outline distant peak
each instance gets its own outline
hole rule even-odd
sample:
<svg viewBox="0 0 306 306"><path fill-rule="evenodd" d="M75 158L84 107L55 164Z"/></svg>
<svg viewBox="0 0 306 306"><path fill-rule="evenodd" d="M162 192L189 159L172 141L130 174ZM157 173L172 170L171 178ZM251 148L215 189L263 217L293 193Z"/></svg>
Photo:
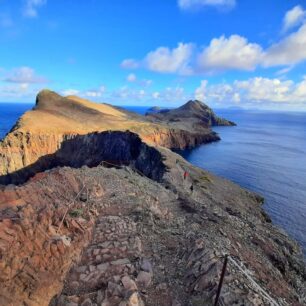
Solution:
<svg viewBox="0 0 306 306"><path fill-rule="evenodd" d="M204 109L209 108L206 104L198 100L189 100L189 101L180 107L180 109L185 110L195 110L200 108L201 109L206 108Z"/></svg>

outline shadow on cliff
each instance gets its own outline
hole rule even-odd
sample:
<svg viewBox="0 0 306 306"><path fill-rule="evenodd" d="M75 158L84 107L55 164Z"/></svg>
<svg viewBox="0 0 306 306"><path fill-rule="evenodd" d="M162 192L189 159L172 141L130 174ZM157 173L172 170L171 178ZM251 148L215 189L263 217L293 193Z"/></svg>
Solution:
<svg viewBox="0 0 306 306"><path fill-rule="evenodd" d="M4 176L0 176L0 184L4 185L11 184L22 184L37 173L45 171L53 168L66 166L74 168L79 168L85 165L89 167L96 167L103 161L119 166L122 165L130 166L150 178L157 181L161 181L166 168L162 161L163 159L161 154L158 150L143 143L138 135L128 131L124 132L118 131L108 131L104 132L97 132L84 135L80 135L62 142L60 149L54 153L40 157L36 162L19 170Z"/></svg>

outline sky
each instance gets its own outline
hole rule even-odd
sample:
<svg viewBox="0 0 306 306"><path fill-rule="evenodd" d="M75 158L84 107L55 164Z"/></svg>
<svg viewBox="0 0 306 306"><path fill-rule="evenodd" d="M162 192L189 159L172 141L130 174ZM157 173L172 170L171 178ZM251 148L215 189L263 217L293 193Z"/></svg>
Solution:
<svg viewBox="0 0 306 306"><path fill-rule="evenodd" d="M36 94L45 87L64 95L76 95L95 101L123 105L156 105L167 107L180 105L191 99L197 99L217 108L235 107L286 110L306 110L306 1L279 0L105 0L0 0L0 102L34 102Z"/></svg>

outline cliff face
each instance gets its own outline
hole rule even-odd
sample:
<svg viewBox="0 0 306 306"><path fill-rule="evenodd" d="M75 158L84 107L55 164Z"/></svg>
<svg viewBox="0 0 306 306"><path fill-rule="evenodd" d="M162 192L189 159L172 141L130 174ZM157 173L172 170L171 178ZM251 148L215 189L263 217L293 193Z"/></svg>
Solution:
<svg viewBox="0 0 306 306"><path fill-rule="evenodd" d="M212 132L209 126L204 125L192 128L181 125L174 126L165 120L161 120L154 122L150 119L106 104L98 104L73 96L64 98L53 92L44 90L38 94L35 108L22 116L11 131L0 144L0 176L3 176L28 166L37 162L40 157L54 153L60 148L62 143L77 136L99 131L114 130L124 131L129 130L136 133L145 141L150 144L164 146L172 149L182 149L209 142L216 141L220 139L216 133ZM195 113L190 113L190 122L193 122Z"/></svg>
<svg viewBox="0 0 306 306"><path fill-rule="evenodd" d="M0 176L0 184L19 184L24 182L37 173L52 169L51 168L68 166L74 168L78 168L84 165L91 167L96 167L102 162L106 162L115 165L128 165L132 166L148 177L158 181L162 178L164 171L161 159L161 154L156 150L142 142L138 135L130 132L110 131L98 133L91 133L84 135L76 135L73 137L59 139L60 147L54 152L50 152L42 156L37 156L37 161L16 171L11 172L5 175Z"/></svg>
<svg viewBox="0 0 306 306"><path fill-rule="evenodd" d="M297 245L273 226L261 208L262 198L231 183L192 166L179 156L167 149L149 147L134 134L115 132L111 133L95 133L72 142L67 141L55 156L62 163L71 163L74 168L62 167L38 174L22 186L0 187L0 304L16 306L24 304L31 306L102 305L147 305L151 306L188 305L213 305L223 262L222 254L229 254L241 265L246 265L254 280L280 305L303 305L303 293L306 275L301 254ZM267 300L237 268L233 263L229 261L221 296L224 305L267 305ZM94 166L109 155L117 166L111 168L107 165ZM113 139L117 146L110 147L109 139ZM106 143L99 151L101 141ZM184 179L185 170L190 174Z"/></svg>

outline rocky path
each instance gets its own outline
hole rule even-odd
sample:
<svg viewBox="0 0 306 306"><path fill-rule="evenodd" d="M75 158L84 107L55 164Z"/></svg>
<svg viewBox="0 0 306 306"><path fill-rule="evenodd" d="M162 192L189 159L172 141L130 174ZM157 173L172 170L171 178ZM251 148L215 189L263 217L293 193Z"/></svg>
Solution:
<svg viewBox="0 0 306 306"><path fill-rule="evenodd" d="M98 219L91 244L86 248L80 261L77 265L73 267L65 281L65 286L62 294L57 300L56 305L80 305L84 306L97 305L142 305L140 297L138 293L138 287L145 288L150 284L152 277L152 268L149 262L142 258L142 247L140 239L137 235L136 224L127 217L113 216L100 216Z"/></svg>

